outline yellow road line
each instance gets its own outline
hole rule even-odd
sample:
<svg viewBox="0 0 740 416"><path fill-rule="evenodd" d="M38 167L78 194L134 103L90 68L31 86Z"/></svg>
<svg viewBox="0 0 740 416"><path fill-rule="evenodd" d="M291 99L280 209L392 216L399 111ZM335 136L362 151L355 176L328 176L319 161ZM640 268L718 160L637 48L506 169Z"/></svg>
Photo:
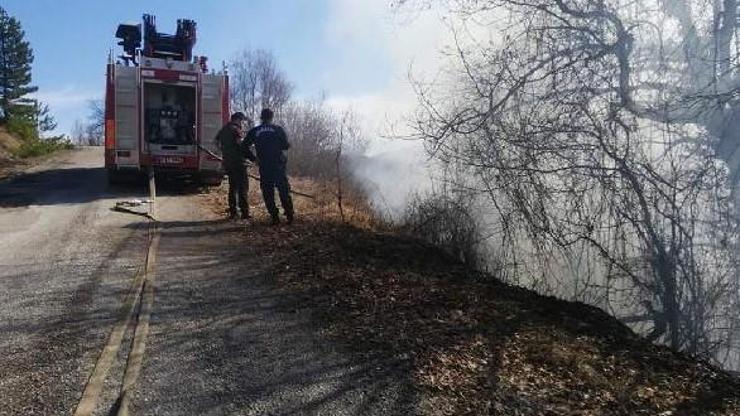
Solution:
<svg viewBox="0 0 740 416"><path fill-rule="evenodd" d="M154 299L154 286L156 257L161 236L156 218L156 187L154 173L150 168L149 175L149 190L151 203L148 217L152 220L149 230L149 242L145 265L145 276L140 309L131 349L127 361L120 393L119 394L119 404L116 416L129 416L129 409L130 397L142 368L147 338L149 330L149 325Z"/></svg>
<svg viewBox="0 0 740 416"><path fill-rule="evenodd" d="M89 378L82 396L75 411L74 416L90 416L94 411L100 394L111 366L116 357L121 345L127 328L134 314L135 308L138 302L140 307L130 353L127 360L122 386L119 394L117 416L127 416L130 394L134 387L142 368L146 341L154 298L154 285L156 257L160 239L159 227L155 216L156 190L154 176L150 171L149 180L149 190L151 202L148 215L132 211L131 213L147 216L150 220L148 244L143 273L137 272L131 287L119 311L119 318L110 335L107 343L97 361L92 374Z"/></svg>
<svg viewBox="0 0 740 416"><path fill-rule="evenodd" d="M133 315L135 306L138 302L144 283L144 278L146 273L137 272L131 287L118 314L118 321L110 335L107 343L100 355L97 361L92 374L86 384L85 389L76 409L74 415L77 416L84 416L91 415L95 408L98 396L104 384L105 379L113 362L116 357L126 330Z"/></svg>
<svg viewBox="0 0 740 416"><path fill-rule="evenodd" d="M142 297L142 303L134 336L132 343L132 348L129 354L119 398L119 407L117 412L117 416L129 416L128 410L130 399L130 395L134 387L142 368L152 308L154 300L154 280L156 276L155 270L156 260L156 255L160 239L159 230L155 222L153 227L152 236L146 263L146 277L144 281L144 289Z"/></svg>

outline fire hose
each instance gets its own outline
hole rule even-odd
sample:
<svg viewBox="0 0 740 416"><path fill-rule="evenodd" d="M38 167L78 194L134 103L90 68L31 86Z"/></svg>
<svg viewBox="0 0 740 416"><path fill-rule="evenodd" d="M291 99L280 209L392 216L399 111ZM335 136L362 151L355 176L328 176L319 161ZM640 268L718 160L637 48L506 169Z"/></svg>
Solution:
<svg viewBox="0 0 740 416"><path fill-rule="evenodd" d="M198 145L198 148L213 158L223 162L223 158L215 153L207 149L201 145ZM290 190L290 193L299 196L311 199L315 199L314 195L307 194L292 190ZM261 182L260 177L251 174L247 171L247 176L257 181Z"/></svg>

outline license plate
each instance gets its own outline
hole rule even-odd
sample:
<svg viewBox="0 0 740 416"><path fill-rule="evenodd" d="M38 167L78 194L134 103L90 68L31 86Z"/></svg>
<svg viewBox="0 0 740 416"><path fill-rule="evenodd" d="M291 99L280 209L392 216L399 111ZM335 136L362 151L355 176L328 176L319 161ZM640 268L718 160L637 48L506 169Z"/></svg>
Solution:
<svg viewBox="0 0 740 416"><path fill-rule="evenodd" d="M178 165L183 163L184 159L181 157L166 156L168 157L161 157L155 158L155 163L159 164L170 165Z"/></svg>

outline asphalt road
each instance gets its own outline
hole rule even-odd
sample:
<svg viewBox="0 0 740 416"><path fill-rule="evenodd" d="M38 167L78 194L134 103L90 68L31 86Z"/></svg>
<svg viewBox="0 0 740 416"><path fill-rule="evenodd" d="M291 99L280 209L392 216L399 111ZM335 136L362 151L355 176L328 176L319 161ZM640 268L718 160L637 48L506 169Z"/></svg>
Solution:
<svg viewBox="0 0 740 416"><path fill-rule="evenodd" d="M177 186L159 187L157 202L161 233L154 281L155 295L142 370L131 397L130 413L138 415L166 415L411 414L417 406L412 391L381 363L357 361L324 340L318 333L320 327L299 304L278 294L265 270L266 261L255 257L244 241L245 225L217 219L202 208L195 192ZM138 270L143 266L147 245L147 221L141 217L110 211L117 201L146 197L144 186L112 190L106 184L100 148L77 150L43 168L0 184L0 334L0 415L58 415L72 414L117 319L117 314ZM129 328L99 398L95 414L107 415L114 412L134 328L133 323Z"/></svg>
<svg viewBox="0 0 740 416"><path fill-rule="evenodd" d="M115 318L115 313L137 267L141 263L143 231L130 226L134 219L109 211L115 201L136 195L137 189L116 192L108 191L105 174L100 165L101 149L74 151L44 167L0 184L0 334L0 415L38 415L69 414L74 407Z"/></svg>

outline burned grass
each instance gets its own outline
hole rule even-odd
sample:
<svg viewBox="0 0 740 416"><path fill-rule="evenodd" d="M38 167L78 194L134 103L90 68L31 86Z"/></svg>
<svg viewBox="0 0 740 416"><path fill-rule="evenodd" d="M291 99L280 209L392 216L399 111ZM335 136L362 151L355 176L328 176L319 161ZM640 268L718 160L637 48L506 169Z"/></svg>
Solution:
<svg viewBox="0 0 740 416"><path fill-rule="evenodd" d="M624 325L597 308L543 296L498 282L495 278L474 272L434 247L390 231L377 231L368 219L356 227L340 223L329 205L313 199L299 204L299 222L289 227L267 227L267 216L259 212L255 223L245 227L244 243L256 248L269 264L277 285L288 295L296 297L296 307L311 310L318 327L328 337L364 359L383 359L408 376L419 391L421 413L437 415L481 414L522 415L740 415L740 381L702 361L643 341ZM223 188L205 197L215 210L223 210ZM256 192L251 193L252 202L260 206Z"/></svg>

